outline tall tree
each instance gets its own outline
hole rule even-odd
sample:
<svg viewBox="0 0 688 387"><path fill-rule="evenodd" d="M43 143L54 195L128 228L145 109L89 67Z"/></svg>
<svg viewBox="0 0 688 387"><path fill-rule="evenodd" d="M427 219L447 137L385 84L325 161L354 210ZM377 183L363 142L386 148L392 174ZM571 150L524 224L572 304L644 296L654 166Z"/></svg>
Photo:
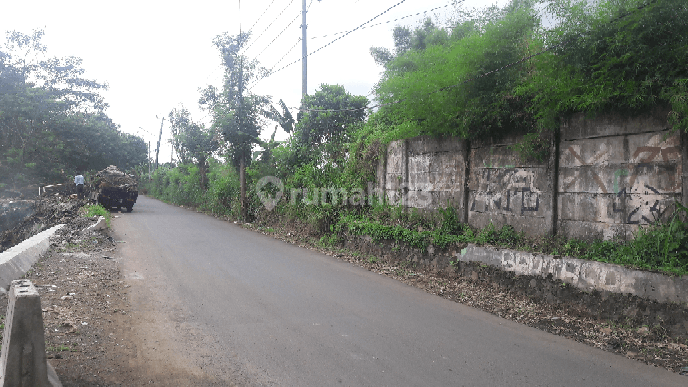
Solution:
<svg viewBox="0 0 688 387"><path fill-rule="evenodd" d="M236 35L230 35L226 33L219 35L212 41L220 53L222 62L225 69L223 86L220 91L211 85L203 90L199 103L210 110L213 116L213 127L229 143L229 157L239 172L241 181L241 192L242 212L245 219L246 200L245 195L246 189L245 168L251 162L252 148L261 142L259 137L265 124L264 113L270 102L270 97L255 94L251 91L249 85L260 77L267 75L268 70L260 66L257 60L248 58L240 52L249 40L250 32L246 32Z"/></svg>

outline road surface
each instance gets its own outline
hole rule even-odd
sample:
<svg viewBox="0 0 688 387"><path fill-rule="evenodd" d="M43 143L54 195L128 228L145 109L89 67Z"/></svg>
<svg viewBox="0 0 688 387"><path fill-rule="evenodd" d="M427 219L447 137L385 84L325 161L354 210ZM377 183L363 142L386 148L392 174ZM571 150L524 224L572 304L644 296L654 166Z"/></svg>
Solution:
<svg viewBox="0 0 688 387"><path fill-rule="evenodd" d="M141 196L132 213L124 214L113 220L114 237L121 242L119 254L127 284L131 285L129 298L136 317L128 338L137 344L137 356L130 361L149 372L152 383L182 385L372 386L617 386L688 385L688 378L506 320L442 298L319 253L292 245L242 228L234 224Z"/></svg>

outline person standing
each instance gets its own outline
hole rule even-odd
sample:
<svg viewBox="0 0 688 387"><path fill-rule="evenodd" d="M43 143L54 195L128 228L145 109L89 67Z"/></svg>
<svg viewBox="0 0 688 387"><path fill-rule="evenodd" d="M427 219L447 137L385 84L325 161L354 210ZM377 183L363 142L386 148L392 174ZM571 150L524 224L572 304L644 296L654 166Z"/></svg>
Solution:
<svg viewBox="0 0 688 387"><path fill-rule="evenodd" d="M77 194L79 199L82 199L84 195L84 188L85 180L82 174L77 174L74 179L74 184L75 182Z"/></svg>

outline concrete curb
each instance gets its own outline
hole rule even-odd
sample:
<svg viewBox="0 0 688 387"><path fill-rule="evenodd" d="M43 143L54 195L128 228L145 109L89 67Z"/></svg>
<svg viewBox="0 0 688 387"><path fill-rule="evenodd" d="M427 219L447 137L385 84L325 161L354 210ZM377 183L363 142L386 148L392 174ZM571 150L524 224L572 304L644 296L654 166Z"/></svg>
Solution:
<svg viewBox="0 0 688 387"><path fill-rule="evenodd" d="M65 225L61 224L39 233L0 254L0 286L7 291L12 280L18 279L26 273L38 259L41 254L48 250L50 245L49 238L58 230Z"/></svg>
<svg viewBox="0 0 688 387"><path fill-rule="evenodd" d="M558 279L587 291L593 290L608 291L618 293L626 293L663 302L675 302L683 304L688 303L688 276L672 277L658 273L634 270L612 264L566 257L530 253L506 249L499 249L491 247L480 247L470 244L456 255L457 260L465 262L481 262L523 275L535 275L546 277L551 274L554 279Z"/></svg>
<svg viewBox="0 0 688 387"><path fill-rule="evenodd" d="M82 232L97 231L101 231L107 229L107 224L105 218L106 217L100 216L99 217L96 223L85 228Z"/></svg>

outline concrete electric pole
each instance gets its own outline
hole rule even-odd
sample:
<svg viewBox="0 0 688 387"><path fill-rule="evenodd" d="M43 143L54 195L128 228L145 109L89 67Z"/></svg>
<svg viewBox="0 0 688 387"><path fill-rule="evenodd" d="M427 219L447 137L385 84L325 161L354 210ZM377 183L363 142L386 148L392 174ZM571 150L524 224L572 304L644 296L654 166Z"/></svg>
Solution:
<svg viewBox="0 0 688 387"><path fill-rule="evenodd" d="M165 117L163 116L161 123L159 135L159 138L157 142L156 157L155 164L155 168L157 171L158 167L158 159L160 147L161 138L162 134L163 125Z"/></svg>
<svg viewBox="0 0 688 387"><path fill-rule="evenodd" d="M302 97L307 94L307 30L306 15L307 11L306 0L302 0L302 63Z"/></svg>

